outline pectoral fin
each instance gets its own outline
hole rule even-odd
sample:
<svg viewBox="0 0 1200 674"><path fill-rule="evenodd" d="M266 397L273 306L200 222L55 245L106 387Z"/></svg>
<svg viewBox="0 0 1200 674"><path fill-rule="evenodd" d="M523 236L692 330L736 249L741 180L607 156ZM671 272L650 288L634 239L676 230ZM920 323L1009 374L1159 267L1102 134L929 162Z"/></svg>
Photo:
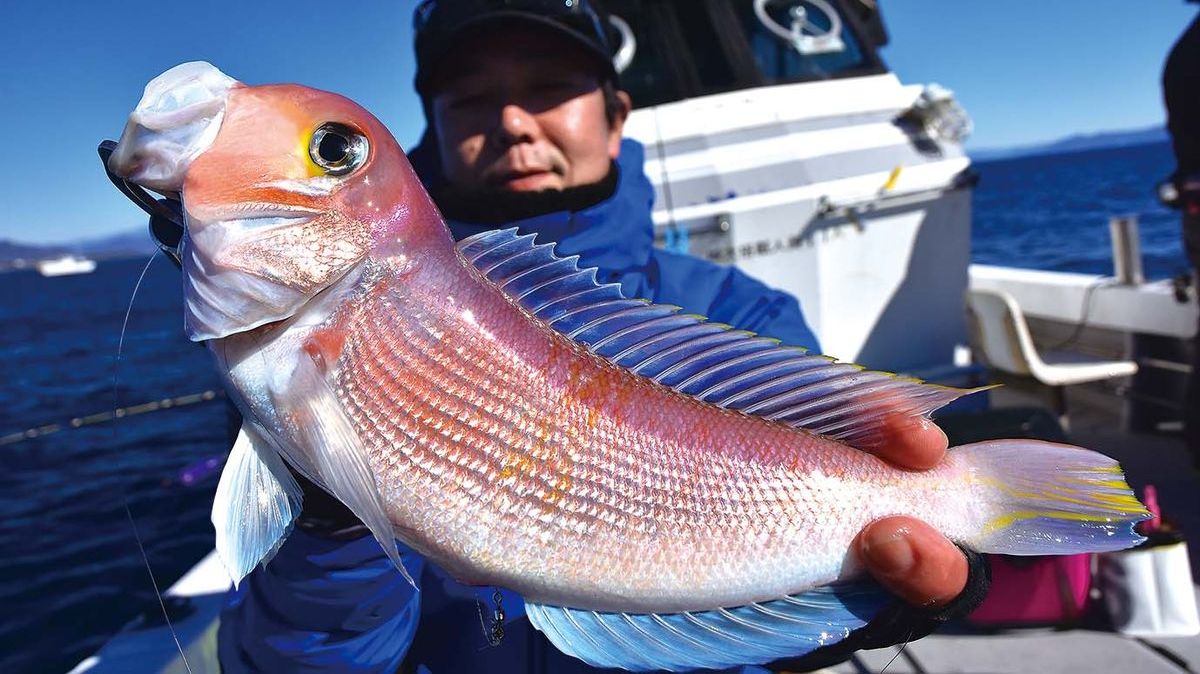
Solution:
<svg viewBox="0 0 1200 674"><path fill-rule="evenodd" d="M402 575L416 588L415 583L401 562L392 524L386 514L383 501L367 458L367 452L358 434L344 412L334 392L329 386L315 361L301 357L290 379L287 396L278 396L276 404L289 426L286 430L297 446L312 448L310 457L317 482L351 510L373 534Z"/></svg>
<svg viewBox="0 0 1200 674"><path fill-rule="evenodd" d="M265 564L280 547L301 507L302 495L299 487L277 452L249 425L244 425L239 433L220 478L214 500L211 517L216 533L216 550L235 586L260 563Z"/></svg>

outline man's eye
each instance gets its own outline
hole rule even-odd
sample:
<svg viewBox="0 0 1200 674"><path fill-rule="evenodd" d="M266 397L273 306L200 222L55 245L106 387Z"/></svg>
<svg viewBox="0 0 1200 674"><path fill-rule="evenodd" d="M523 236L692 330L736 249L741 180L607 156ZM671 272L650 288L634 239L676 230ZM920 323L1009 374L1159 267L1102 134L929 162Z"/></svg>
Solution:
<svg viewBox="0 0 1200 674"><path fill-rule="evenodd" d="M448 108L458 110L477 107L487 103L488 97L483 94L466 94L452 97L448 101Z"/></svg>

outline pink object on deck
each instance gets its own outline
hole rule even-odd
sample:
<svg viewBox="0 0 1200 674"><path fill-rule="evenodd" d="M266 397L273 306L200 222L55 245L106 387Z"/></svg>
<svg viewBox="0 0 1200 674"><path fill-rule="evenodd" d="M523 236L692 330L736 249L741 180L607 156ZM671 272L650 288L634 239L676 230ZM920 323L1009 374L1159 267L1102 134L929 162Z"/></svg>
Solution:
<svg viewBox="0 0 1200 674"><path fill-rule="evenodd" d="M1092 554L1080 554L1067 556L1021 557L998 555L990 556L992 568L992 583L991 590L981 606L968 617L968 621L977 625L994 627L1064 625L1076 622L1084 615L1092 582Z"/></svg>
<svg viewBox="0 0 1200 674"><path fill-rule="evenodd" d="M1152 485L1145 485L1143 492L1143 500L1144 504L1153 517L1141 524L1141 532L1146 535L1159 529L1162 523L1161 509L1157 497L1157 489Z"/></svg>

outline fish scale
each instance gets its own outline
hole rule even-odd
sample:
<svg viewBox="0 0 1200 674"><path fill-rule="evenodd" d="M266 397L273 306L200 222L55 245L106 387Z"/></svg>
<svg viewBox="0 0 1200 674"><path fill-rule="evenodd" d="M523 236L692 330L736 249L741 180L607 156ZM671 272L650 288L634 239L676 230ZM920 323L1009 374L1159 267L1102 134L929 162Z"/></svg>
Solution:
<svg viewBox="0 0 1200 674"><path fill-rule="evenodd" d="M451 388L443 381L430 385L430 389L435 392L448 390ZM454 405L447 405L443 404L434 404L433 412L436 413L440 410L447 409L456 409ZM517 411L521 414L528 414L528 405L523 405L523 409ZM559 424L559 431L570 431L570 427L563 428ZM497 396L492 398L499 402L504 402L502 397ZM463 359L459 362L466 366L470 359ZM515 439L505 439L508 443L516 445ZM516 397L517 401L528 401L529 398ZM647 485L647 489L654 489L655 487L652 482L652 485ZM554 440L550 439L547 443L554 444ZM474 383L482 385L477 378ZM483 414L487 414L485 410L478 410ZM558 480L563 474L558 474ZM515 378L509 378L509 380L515 380ZM554 419L558 419L557 415Z"/></svg>

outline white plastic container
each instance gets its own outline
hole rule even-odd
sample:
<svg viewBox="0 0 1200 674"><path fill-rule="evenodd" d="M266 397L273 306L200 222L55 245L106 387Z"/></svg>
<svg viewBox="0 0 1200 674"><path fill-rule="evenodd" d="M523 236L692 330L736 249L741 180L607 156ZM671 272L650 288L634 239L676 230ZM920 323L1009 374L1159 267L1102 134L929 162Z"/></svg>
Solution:
<svg viewBox="0 0 1200 674"><path fill-rule="evenodd" d="M1135 549L1102 555L1100 568L1101 580L1105 601L1115 630L1129 636L1154 637L1194 636L1200 634L1200 621L1186 543L1178 537L1166 538L1160 542L1152 541Z"/></svg>

